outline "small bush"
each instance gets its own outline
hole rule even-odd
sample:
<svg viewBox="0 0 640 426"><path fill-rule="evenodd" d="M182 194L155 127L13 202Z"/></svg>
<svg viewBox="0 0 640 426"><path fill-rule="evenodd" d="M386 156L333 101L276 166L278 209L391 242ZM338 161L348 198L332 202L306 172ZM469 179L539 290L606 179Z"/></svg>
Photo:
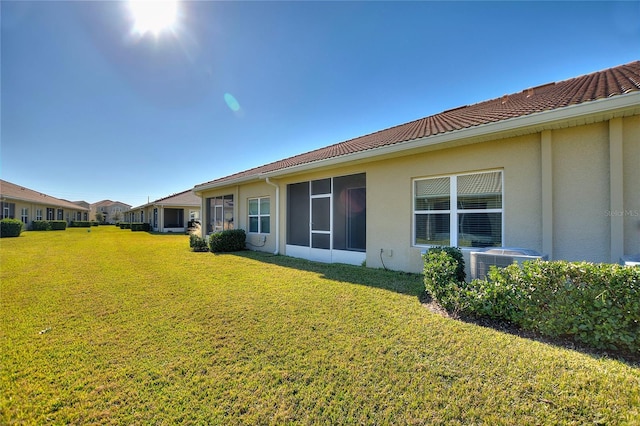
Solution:
<svg viewBox="0 0 640 426"><path fill-rule="evenodd" d="M23 229L23 224L20 220L14 219L2 219L0 222L0 238L11 237L19 237Z"/></svg>
<svg viewBox="0 0 640 426"><path fill-rule="evenodd" d="M92 223L89 221L71 221L69 225L69 227L75 227L88 228L92 226Z"/></svg>
<svg viewBox="0 0 640 426"><path fill-rule="evenodd" d="M194 252L207 252L209 251L209 247L206 240L203 238L199 236L194 234L190 234L190 246Z"/></svg>
<svg viewBox="0 0 640 426"><path fill-rule="evenodd" d="M101 224L97 221L91 221L91 226L95 226L96 227L100 225Z"/></svg>
<svg viewBox="0 0 640 426"><path fill-rule="evenodd" d="M123 222L119 224L120 229L131 229L131 223L127 223Z"/></svg>
<svg viewBox="0 0 640 426"><path fill-rule="evenodd" d="M56 220L52 221L49 221L51 231L52 230L66 230L67 226L67 222L63 220Z"/></svg>
<svg viewBox="0 0 640 426"><path fill-rule="evenodd" d="M49 222L50 221L40 220L35 220L34 222L33 220L31 227L33 231L47 231L51 230L51 226Z"/></svg>
<svg viewBox="0 0 640 426"><path fill-rule="evenodd" d="M131 223L130 226L131 231L137 232L138 231L142 231L147 232L151 231L151 227L149 223Z"/></svg>
<svg viewBox="0 0 640 426"><path fill-rule="evenodd" d="M464 294L465 282L464 261L460 250L452 247L435 247L428 250L424 257L424 276L425 290L446 309L458 312L463 309L461 296Z"/></svg>
<svg viewBox="0 0 640 426"><path fill-rule="evenodd" d="M245 250L246 240L246 235L245 230L239 229L237 230L227 230L218 232L211 234L209 243L210 251L215 253L222 252L231 252Z"/></svg>

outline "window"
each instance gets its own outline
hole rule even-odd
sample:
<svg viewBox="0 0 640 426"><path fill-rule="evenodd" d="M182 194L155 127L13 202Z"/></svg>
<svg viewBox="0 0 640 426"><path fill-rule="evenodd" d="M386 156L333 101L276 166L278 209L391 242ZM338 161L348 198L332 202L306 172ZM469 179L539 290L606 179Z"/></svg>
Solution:
<svg viewBox="0 0 640 426"><path fill-rule="evenodd" d="M21 211L21 221L26 224L28 223L28 208L22 208Z"/></svg>
<svg viewBox="0 0 640 426"><path fill-rule="evenodd" d="M364 252L366 248L366 173L357 174L291 184L287 185L287 244L314 248Z"/></svg>
<svg viewBox="0 0 640 426"><path fill-rule="evenodd" d="M64 220L64 210L62 209L58 209L57 212L57 220Z"/></svg>
<svg viewBox="0 0 640 426"><path fill-rule="evenodd" d="M40 221L43 219L43 214L42 209L36 209L36 213L35 220Z"/></svg>
<svg viewBox="0 0 640 426"><path fill-rule="evenodd" d="M234 229L234 206L233 195L227 195L223 196L213 197L207 199L207 218L208 222L207 227L207 232L216 232L230 229Z"/></svg>
<svg viewBox="0 0 640 426"><path fill-rule="evenodd" d="M2 207L2 219L10 218L13 219L15 214L15 204L13 203L9 203L3 202L1 203Z"/></svg>
<svg viewBox="0 0 640 426"><path fill-rule="evenodd" d="M256 233L263 233L267 234L270 233L270 197L264 197L262 198L253 198L248 200L249 232Z"/></svg>
<svg viewBox="0 0 640 426"><path fill-rule="evenodd" d="M502 245L503 184L501 171L487 172L414 180L414 244L419 245L441 245L463 247L490 247Z"/></svg>
<svg viewBox="0 0 640 426"><path fill-rule="evenodd" d="M47 220L49 221L54 220L55 209L51 208L48 208L46 209L47 213Z"/></svg>

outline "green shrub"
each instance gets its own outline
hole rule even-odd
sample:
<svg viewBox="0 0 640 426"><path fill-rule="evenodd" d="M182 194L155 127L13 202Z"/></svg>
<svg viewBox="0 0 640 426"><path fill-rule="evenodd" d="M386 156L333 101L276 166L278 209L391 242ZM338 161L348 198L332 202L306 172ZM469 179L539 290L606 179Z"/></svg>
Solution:
<svg viewBox="0 0 640 426"><path fill-rule="evenodd" d="M71 221L69 225L69 227L75 227L88 228L92 226L92 222L88 221Z"/></svg>
<svg viewBox="0 0 640 426"><path fill-rule="evenodd" d="M131 223L130 226L131 231L137 232L138 231L143 231L147 232L151 231L151 227L149 223Z"/></svg>
<svg viewBox="0 0 640 426"><path fill-rule="evenodd" d="M237 230L227 230L218 232L211 234L209 242L210 251L215 253L222 252L231 252L244 250L246 242L246 235L245 230L239 229Z"/></svg>
<svg viewBox="0 0 640 426"><path fill-rule="evenodd" d="M203 238L195 234L189 234L190 236L190 246L194 252L205 252L209 251L209 248L206 240Z"/></svg>
<svg viewBox="0 0 640 426"><path fill-rule="evenodd" d="M584 262L574 262L556 261L552 262L534 261L525 263L521 266L515 264L502 269L492 268L486 281L474 280L465 294L468 310L473 314L505 319L518 325L524 329L537 331L543 335L555 337L566 336L598 349L623 349L640 353L640 268L609 264L595 264Z"/></svg>
<svg viewBox="0 0 640 426"><path fill-rule="evenodd" d="M67 222L63 220L52 220L54 221L49 221L51 231L52 230L66 230L67 226Z"/></svg>
<svg viewBox="0 0 640 426"><path fill-rule="evenodd" d="M40 220L36 220L32 222L31 229L34 231L47 231L51 230L51 226L49 222L50 221Z"/></svg>
<svg viewBox="0 0 640 426"><path fill-rule="evenodd" d="M23 224L20 220L14 219L2 219L0 222L0 238L11 237L19 237L23 229Z"/></svg>
<svg viewBox="0 0 640 426"><path fill-rule="evenodd" d="M424 276L425 290L446 309L454 311L464 310L462 304L466 285L464 281L465 276L464 267L464 261L460 250L452 247L435 247L428 250L424 257Z"/></svg>
<svg viewBox="0 0 640 426"><path fill-rule="evenodd" d="M96 227L100 225L101 224L97 221L91 221L91 226L96 226Z"/></svg>
<svg viewBox="0 0 640 426"><path fill-rule="evenodd" d="M119 229L131 229L131 223L127 223L124 222L120 223L119 227L121 228Z"/></svg>

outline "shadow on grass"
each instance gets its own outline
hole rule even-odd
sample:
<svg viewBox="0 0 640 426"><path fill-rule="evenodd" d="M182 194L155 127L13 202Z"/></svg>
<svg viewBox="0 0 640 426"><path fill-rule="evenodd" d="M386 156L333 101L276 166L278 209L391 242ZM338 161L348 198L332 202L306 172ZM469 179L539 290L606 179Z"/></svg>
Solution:
<svg viewBox="0 0 640 426"><path fill-rule="evenodd" d="M388 270L368 268L361 266L357 266L333 263L328 264L280 255L275 255L262 252L249 251L231 253L234 255L284 267L307 271L319 274L324 278L336 281L373 287L387 290L402 294L420 297L424 290L424 285L422 275Z"/></svg>
<svg viewBox="0 0 640 426"><path fill-rule="evenodd" d="M495 319L472 316L449 312L444 309L425 292L421 296L421 301L430 311L452 319L481 327L495 330L504 333L539 342L544 344L574 351L581 353L595 359L613 359L623 363L633 368L640 368L640 354L635 354L628 351L597 349L587 346L568 337L551 337L542 335L533 331L525 330L507 321Z"/></svg>
<svg viewBox="0 0 640 426"><path fill-rule="evenodd" d="M617 360L633 368L640 368L640 354L634 354L627 351L601 350L595 349L579 343L569 338L555 338L544 336L531 331L523 330L509 322L484 318L460 315L446 311L433 301L424 290L423 275L340 264L327 264L280 255L276 255L252 251L231 253L237 256L284 267L307 271L319 274L324 278L336 281L378 288L416 297L431 311L449 318L482 327L491 329L549 345L578 352L596 359L604 358Z"/></svg>

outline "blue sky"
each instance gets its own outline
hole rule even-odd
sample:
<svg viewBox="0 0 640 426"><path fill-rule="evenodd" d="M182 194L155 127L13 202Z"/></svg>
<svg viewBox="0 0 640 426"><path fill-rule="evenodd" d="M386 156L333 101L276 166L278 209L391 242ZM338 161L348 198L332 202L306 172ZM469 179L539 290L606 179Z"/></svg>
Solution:
<svg viewBox="0 0 640 426"><path fill-rule="evenodd" d="M64 199L94 202L108 198L137 206L210 180L460 106L476 103L537 85L566 79L640 59L640 2L181 2L174 30L141 36L132 34L133 22L126 2L1 2L1 147L0 174L1 178Z"/></svg>

